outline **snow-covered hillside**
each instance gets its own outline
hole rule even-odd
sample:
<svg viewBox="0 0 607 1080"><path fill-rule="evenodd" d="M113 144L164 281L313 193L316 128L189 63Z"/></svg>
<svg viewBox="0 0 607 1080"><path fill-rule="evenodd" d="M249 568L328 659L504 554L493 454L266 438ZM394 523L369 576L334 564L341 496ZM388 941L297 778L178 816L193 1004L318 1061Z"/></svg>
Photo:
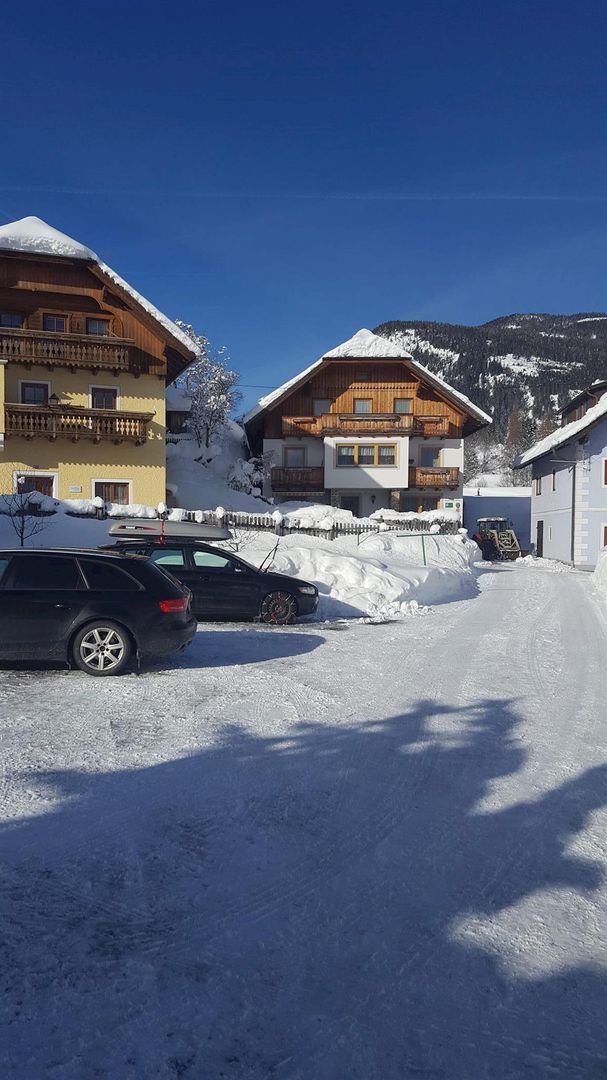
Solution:
<svg viewBox="0 0 607 1080"><path fill-rule="evenodd" d="M573 315L530 314L505 316L477 326L415 321L392 321L380 325L374 332L406 348L412 355L493 415L495 438L505 435L508 417L514 408L521 408L534 426L567 402L571 393L607 375L607 316L599 313L581 313Z"/></svg>

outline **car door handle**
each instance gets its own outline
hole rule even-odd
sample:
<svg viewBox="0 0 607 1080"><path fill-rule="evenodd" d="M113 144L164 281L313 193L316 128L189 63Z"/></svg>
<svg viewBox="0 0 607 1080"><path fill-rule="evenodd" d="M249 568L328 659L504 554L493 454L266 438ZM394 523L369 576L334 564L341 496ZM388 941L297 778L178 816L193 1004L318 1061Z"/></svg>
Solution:
<svg viewBox="0 0 607 1080"><path fill-rule="evenodd" d="M69 608L69 605L64 603L58 603L54 605L55 609L59 609L66 610Z"/></svg>

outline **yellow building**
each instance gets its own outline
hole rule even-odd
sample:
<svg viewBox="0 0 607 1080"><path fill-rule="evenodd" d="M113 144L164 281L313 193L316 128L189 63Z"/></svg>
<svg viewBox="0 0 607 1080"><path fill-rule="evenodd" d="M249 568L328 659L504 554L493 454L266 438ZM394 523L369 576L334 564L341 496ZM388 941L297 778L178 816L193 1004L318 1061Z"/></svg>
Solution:
<svg viewBox="0 0 607 1080"><path fill-rule="evenodd" d="M0 227L0 493L34 489L61 499L103 498L104 502L157 504L165 500L165 388L194 358L187 335L97 258L95 253L34 217Z"/></svg>

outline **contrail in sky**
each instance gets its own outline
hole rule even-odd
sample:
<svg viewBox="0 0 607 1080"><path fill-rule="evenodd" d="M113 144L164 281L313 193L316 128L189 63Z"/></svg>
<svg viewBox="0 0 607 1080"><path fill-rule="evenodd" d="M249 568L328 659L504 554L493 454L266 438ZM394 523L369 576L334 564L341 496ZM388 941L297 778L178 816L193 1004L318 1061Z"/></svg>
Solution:
<svg viewBox="0 0 607 1080"><path fill-rule="evenodd" d="M196 190L171 190L147 188L109 190L100 188L37 186L0 185L0 191L18 193L61 194L79 196L156 196L186 198L242 200L350 201L403 202L515 202L594 203L607 202L607 195L583 193L579 194L475 192L368 192L291 192Z"/></svg>

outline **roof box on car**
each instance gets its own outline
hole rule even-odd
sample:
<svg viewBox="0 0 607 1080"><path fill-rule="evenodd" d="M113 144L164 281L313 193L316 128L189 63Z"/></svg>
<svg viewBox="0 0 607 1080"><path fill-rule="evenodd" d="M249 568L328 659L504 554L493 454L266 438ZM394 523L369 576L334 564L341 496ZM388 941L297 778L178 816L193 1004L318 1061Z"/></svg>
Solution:
<svg viewBox="0 0 607 1080"><path fill-rule="evenodd" d="M112 523L109 532L112 537L125 539L168 538L174 539L179 538L191 540L224 540L231 539L232 535L228 529L222 526L187 522L172 522L163 520L147 519L123 519Z"/></svg>

